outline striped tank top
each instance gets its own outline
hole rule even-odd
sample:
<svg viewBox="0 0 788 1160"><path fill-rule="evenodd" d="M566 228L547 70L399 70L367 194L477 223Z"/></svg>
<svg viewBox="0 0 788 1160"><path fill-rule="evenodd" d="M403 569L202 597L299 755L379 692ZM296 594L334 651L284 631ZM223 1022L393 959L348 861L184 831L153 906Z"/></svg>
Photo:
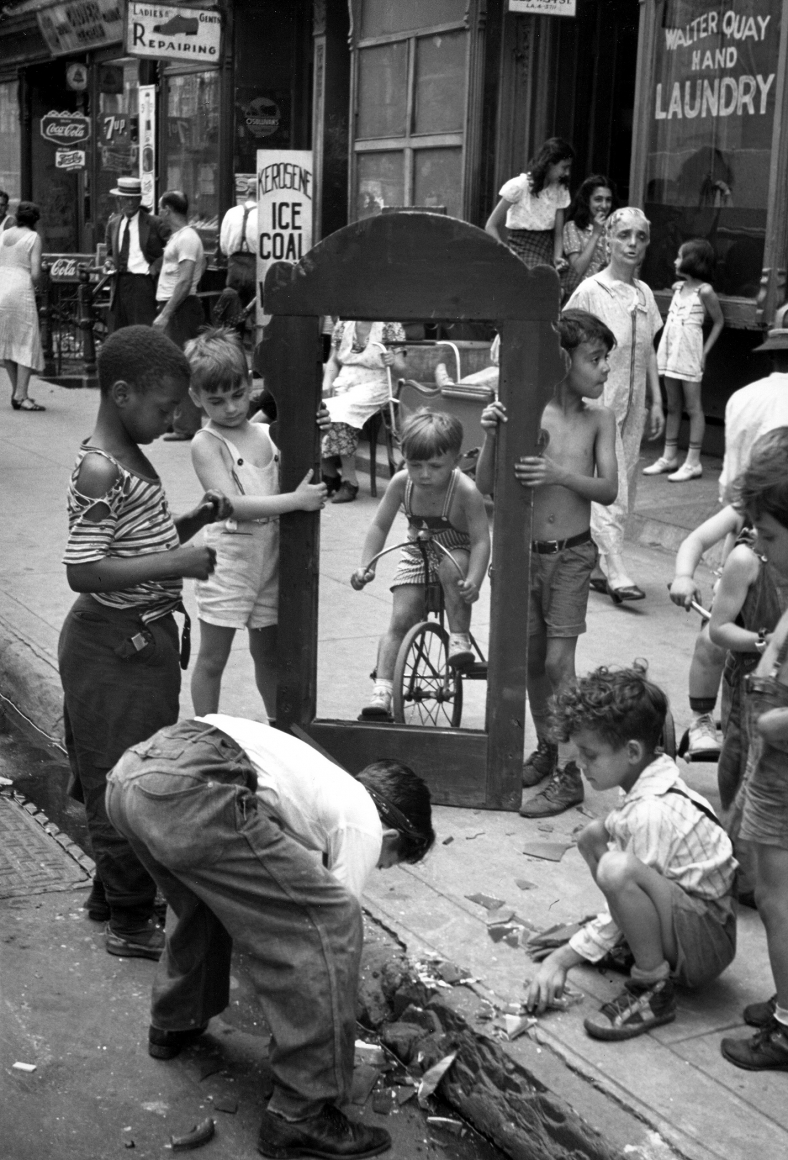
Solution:
<svg viewBox="0 0 788 1160"><path fill-rule="evenodd" d="M160 479L143 477L131 471L103 450L87 445L81 449L70 479L67 496L69 535L63 562L66 566L92 563L108 558L126 558L169 551L179 546L179 540ZM151 622L171 612L181 602L182 582L180 578L145 581L122 590L90 593L101 604L112 608L138 610L143 622ZM115 466L119 477L103 497L86 497L78 491L76 483L82 462L87 454L101 455ZM102 519L94 521L85 518L99 504L109 509Z"/></svg>

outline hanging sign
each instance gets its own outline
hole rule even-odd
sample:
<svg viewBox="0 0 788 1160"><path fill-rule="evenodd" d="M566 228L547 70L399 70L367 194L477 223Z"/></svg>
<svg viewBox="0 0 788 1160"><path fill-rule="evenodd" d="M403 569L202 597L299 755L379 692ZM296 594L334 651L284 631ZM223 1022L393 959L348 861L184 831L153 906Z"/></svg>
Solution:
<svg viewBox="0 0 788 1160"><path fill-rule="evenodd" d="M91 121L81 113L59 112L52 110L40 119L40 133L44 139L60 146L74 146L84 143L91 137Z"/></svg>
<svg viewBox="0 0 788 1160"><path fill-rule="evenodd" d="M55 156L55 165L57 169L73 170L85 168L86 163L86 154L84 150L71 150L57 149Z"/></svg>
<svg viewBox="0 0 788 1160"><path fill-rule="evenodd" d="M221 18L219 12L202 9L141 3L129 0L126 33L126 49L131 55L154 59L198 60L210 64L220 64Z"/></svg>
<svg viewBox="0 0 788 1160"><path fill-rule="evenodd" d="M156 85L151 85L139 86L139 173L141 184L142 205L153 209L155 205L155 141Z"/></svg>
<svg viewBox="0 0 788 1160"><path fill-rule="evenodd" d="M282 260L297 262L311 249L313 226L313 151L291 150L257 150L258 253L257 257L258 315L262 305L262 289L268 267L275 261Z"/></svg>
<svg viewBox="0 0 788 1160"><path fill-rule="evenodd" d="M37 12L37 20L43 37L51 53L58 56L123 41L123 10L121 0L72 0L72 2L54 4Z"/></svg>
<svg viewBox="0 0 788 1160"><path fill-rule="evenodd" d="M576 0L509 0L509 12L533 15L539 15L572 17L576 16Z"/></svg>

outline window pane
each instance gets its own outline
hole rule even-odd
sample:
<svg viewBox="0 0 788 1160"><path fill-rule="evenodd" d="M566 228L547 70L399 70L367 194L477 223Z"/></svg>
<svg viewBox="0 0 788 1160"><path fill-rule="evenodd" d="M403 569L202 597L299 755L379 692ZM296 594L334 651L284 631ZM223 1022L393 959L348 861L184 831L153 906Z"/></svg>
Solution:
<svg viewBox="0 0 788 1160"><path fill-rule="evenodd" d="M378 214L384 206L404 206L404 156L401 152L359 153L358 164L356 208L356 217L359 219Z"/></svg>
<svg viewBox="0 0 788 1160"><path fill-rule="evenodd" d="M99 146L99 161L95 193L94 212L97 239L103 240L108 217L118 208L109 190L116 187L120 175L137 175L139 170L138 147L138 61L134 59L109 62L99 66L98 87L99 124L96 129ZM149 208L155 212L155 208L152 204Z"/></svg>
<svg viewBox="0 0 788 1160"><path fill-rule="evenodd" d="M653 289L669 289L675 278L673 264L679 245L692 237L706 237L716 250L717 262L714 284L719 293L756 297L763 263L781 9L781 0L737 0L736 6L711 11L703 0L657 0L654 81L649 98L651 127L646 167L645 211L652 224L652 239L642 273Z"/></svg>
<svg viewBox="0 0 788 1160"><path fill-rule="evenodd" d="M218 233L218 195L219 71L215 70L183 75L167 76L167 119L165 139L165 155L162 161L163 191L167 189L180 189L186 193L189 201L189 223L199 233L207 254L215 252Z"/></svg>
<svg viewBox="0 0 788 1160"><path fill-rule="evenodd" d="M18 81L0 83L0 187L6 191L12 199L20 196L20 154L21 146L18 92Z"/></svg>
<svg viewBox="0 0 788 1160"><path fill-rule="evenodd" d="M448 215L457 217L461 215L462 174L461 176L462 152L460 148L421 149L414 151L414 191L413 204L421 206L445 206Z"/></svg>
<svg viewBox="0 0 788 1160"><path fill-rule="evenodd" d="M462 130L464 122L466 33L462 31L417 39L416 60L415 121L414 133L432 133Z"/></svg>
<svg viewBox="0 0 788 1160"><path fill-rule="evenodd" d="M369 37L419 29L464 20L467 0L432 0L427 4L420 0L363 0L361 27L361 37Z"/></svg>
<svg viewBox="0 0 788 1160"><path fill-rule="evenodd" d="M357 133L357 138L391 137L404 135L405 131L407 91L407 41L360 50L359 55L359 79Z"/></svg>

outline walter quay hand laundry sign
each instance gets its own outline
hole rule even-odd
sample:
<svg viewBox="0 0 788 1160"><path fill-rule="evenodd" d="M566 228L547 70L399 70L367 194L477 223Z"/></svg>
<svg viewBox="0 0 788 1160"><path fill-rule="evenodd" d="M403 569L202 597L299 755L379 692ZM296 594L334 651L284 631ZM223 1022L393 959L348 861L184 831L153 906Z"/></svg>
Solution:
<svg viewBox="0 0 788 1160"><path fill-rule="evenodd" d="M126 51L134 56L183 60L197 60L207 63L219 64L220 58L221 36L221 17L219 12L202 9L139 3L131 1L128 5L126 40Z"/></svg>

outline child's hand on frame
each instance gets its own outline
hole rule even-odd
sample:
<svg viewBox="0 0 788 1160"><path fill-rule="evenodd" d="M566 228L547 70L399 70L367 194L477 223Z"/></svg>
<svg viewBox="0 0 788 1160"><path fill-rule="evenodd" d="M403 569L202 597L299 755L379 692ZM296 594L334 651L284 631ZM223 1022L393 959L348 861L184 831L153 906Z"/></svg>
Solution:
<svg viewBox="0 0 788 1160"><path fill-rule="evenodd" d="M321 431L325 431L331 424L331 418L329 412L324 403L321 402L316 415L316 420L318 427Z"/></svg>
<svg viewBox="0 0 788 1160"><path fill-rule="evenodd" d="M669 587L670 598L673 603L690 611L693 599L702 604L700 589L692 577L684 576L676 576Z"/></svg>
<svg viewBox="0 0 788 1160"><path fill-rule="evenodd" d="M293 493L298 503L298 510L309 511L315 511L320 509L324 506L327 494L327 486L323 483L313 484L309 483L314 473L311 468Z"/></svg>
<svg viewBox="0 0 788 1160"><path fill-rule="evenodd" d="M505 406L499 401L495 400L484 408L480 421L483 428L491 434L495 434L499 424L508 422Z"/></svg>
<svg viewBox="0 0 788 1160"><path fill-rule="evenodd" d="M561 468L547 456L530 456L521 458L514 468L515 477L524 486L530 488L551 485L559 485L563 477Z"/></svg>
<svg viewBox="0 0 788 1160"><path fill-rule="evenodd" d="M354 590L361 591L367 583L373 580L375 576L375 570L362 566L351 575L350 582Z"/></svg>
<svg viewBox="0 0 788 1160"><path fill-rule="evenodd" d="M471 604L478 600L480 592L479 585L467 578L457 581L457 586L459 590L461 598L464 603Z"/></svg>

